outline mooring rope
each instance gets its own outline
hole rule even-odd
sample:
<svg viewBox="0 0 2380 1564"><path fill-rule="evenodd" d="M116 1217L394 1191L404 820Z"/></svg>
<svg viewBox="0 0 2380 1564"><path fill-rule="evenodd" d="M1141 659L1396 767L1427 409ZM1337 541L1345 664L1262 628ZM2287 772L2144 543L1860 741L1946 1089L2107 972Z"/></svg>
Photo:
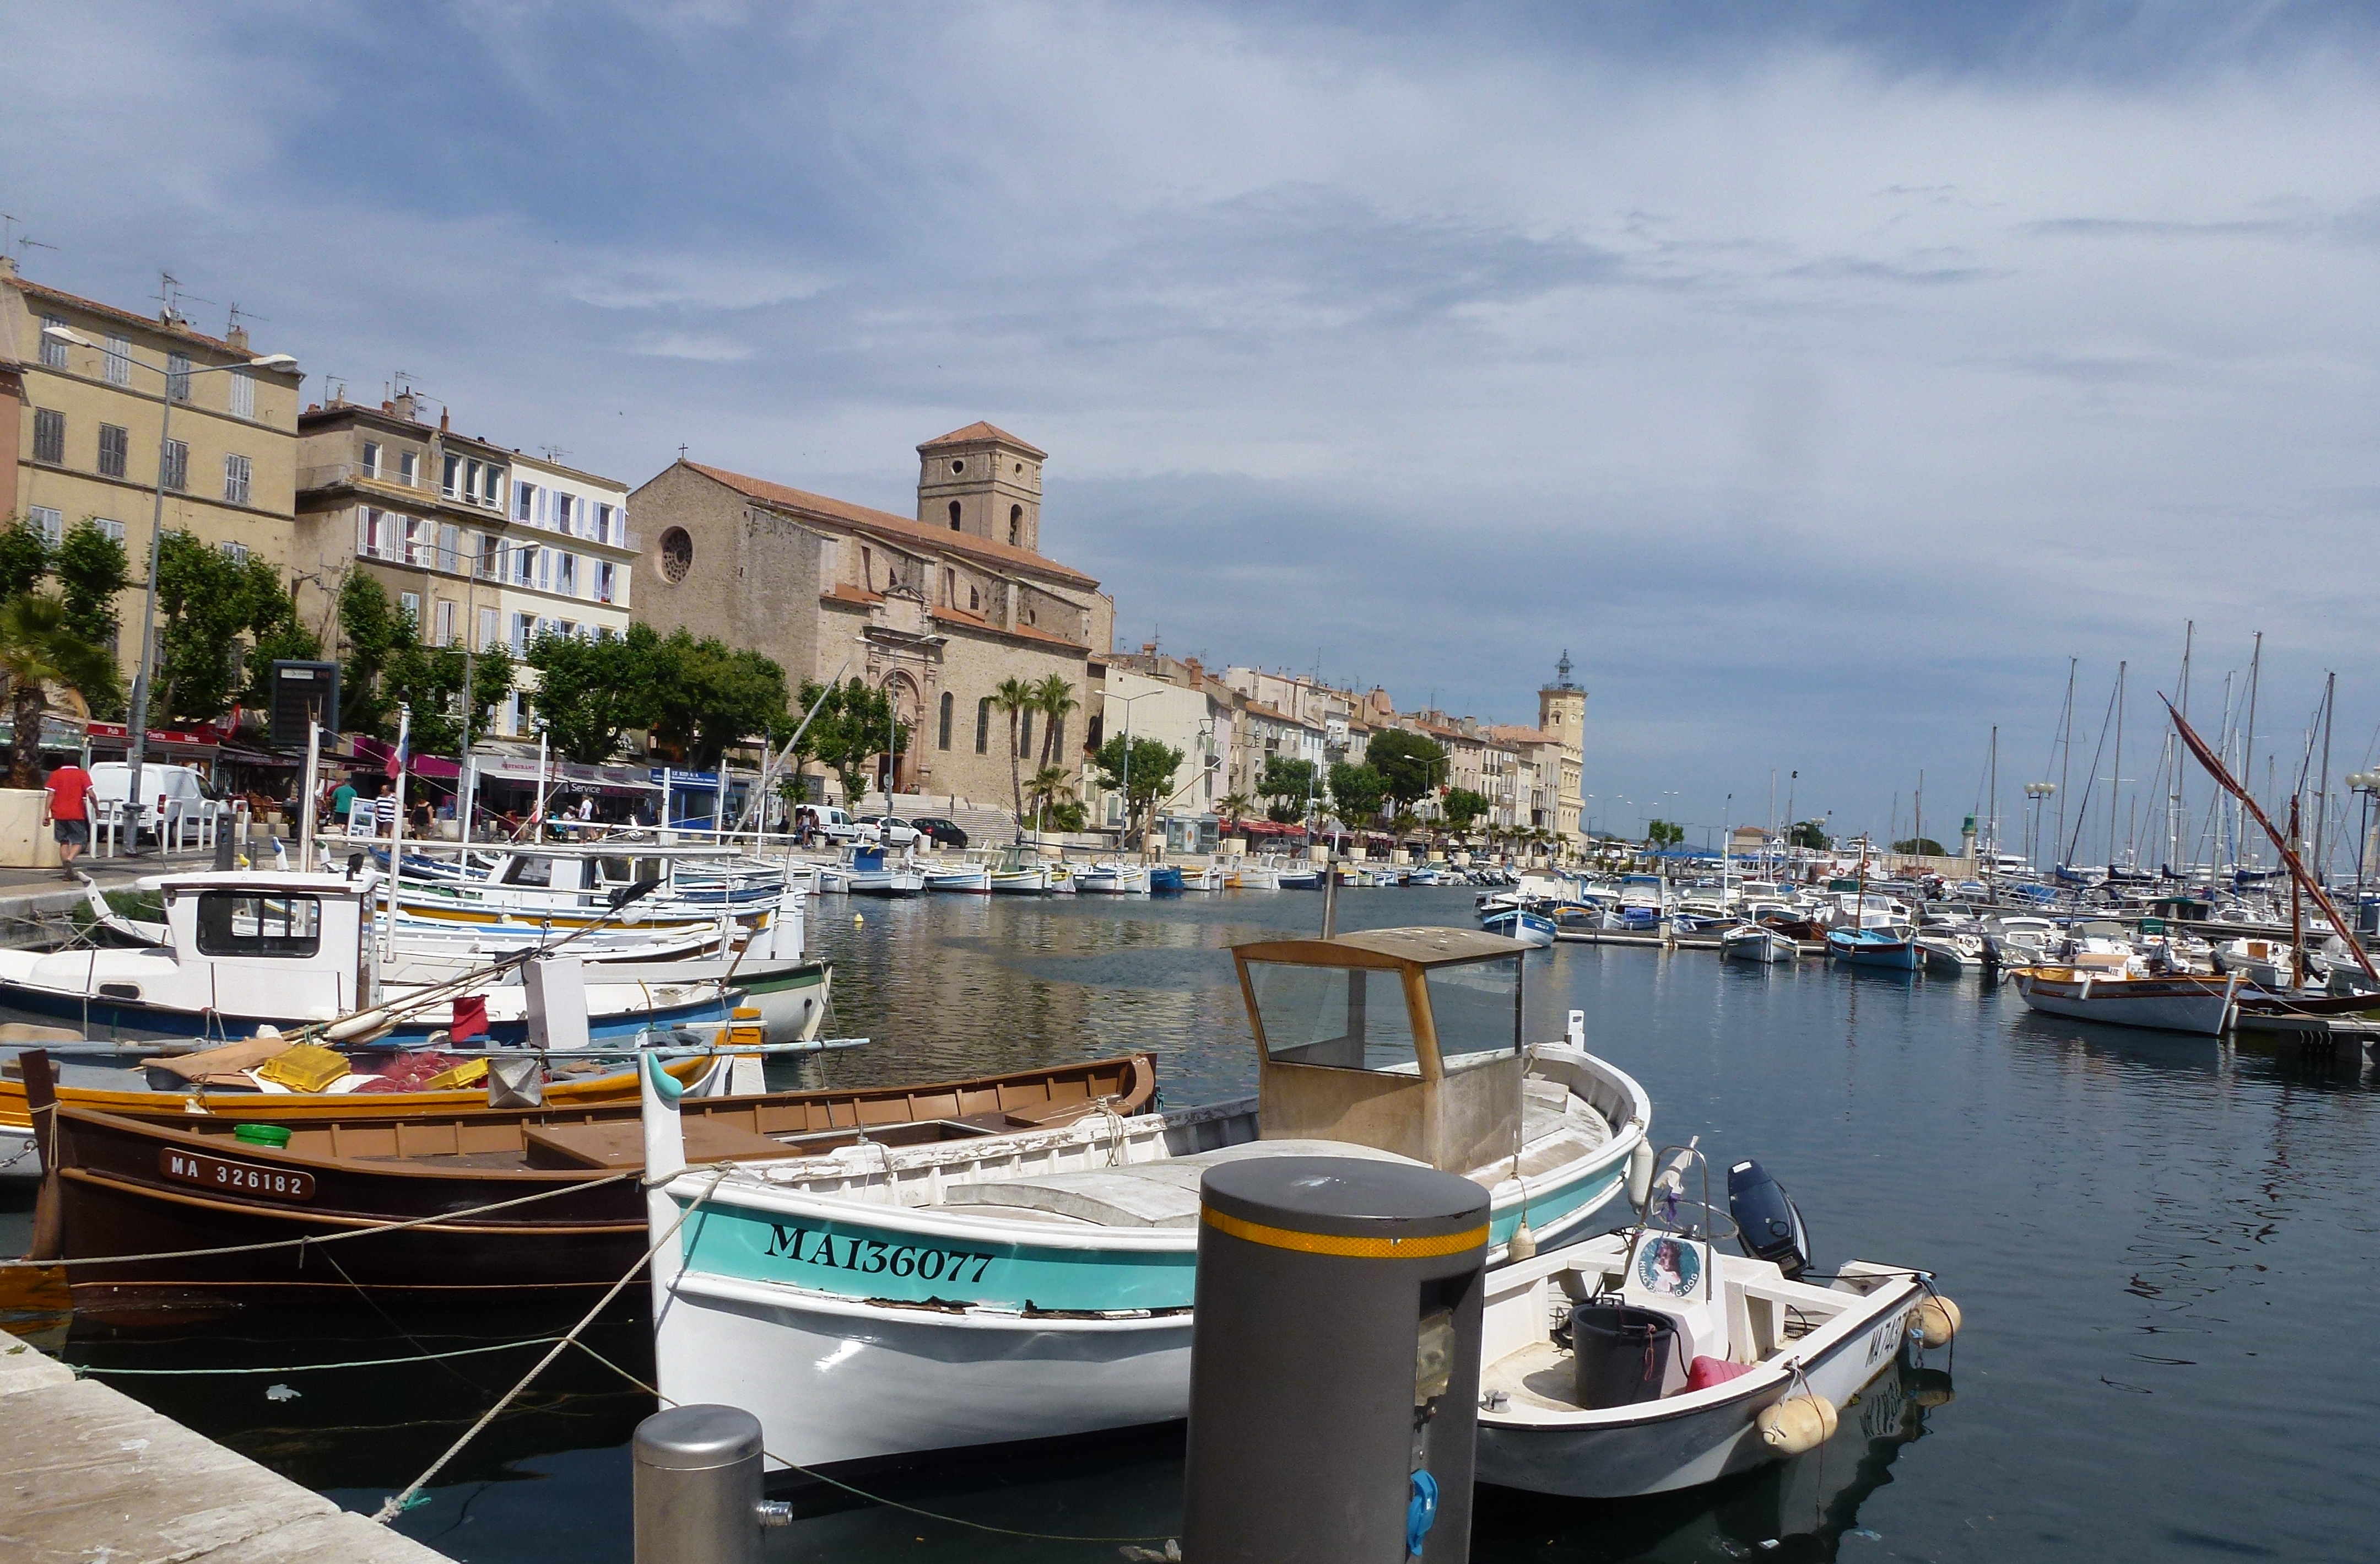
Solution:
<svg viewBox="0 0 2380 1564"><path fill-rule="evenodd" d="M638 1178L636 1172L625 1172L479 1206L392 1222L371 1222L350 1230L330 1234L184 1251L86 1258L37 1259L28 1258L0 1259L0 1268L45 1269L131 1264L148 1261L204 1257L320 1245L363 1237L452 1222Z"/></svg>
<svg viewBox="0 0 2380 1564"><path fill-rule="evenodd" d="M709 1187L697 1198L681 1208L674 1221L636 1263L614 1282L577 1324L532 1368L406 1488L389 1498L370 1519L385 1526L408 1507L422 1487L490 1423L574 1342L578 1336L675 1235L692 1214L709 1200L735 1166L724 1161L717 1165ZM660 1187L682 1173L649 1179L634 1174L642 1187Z"/></svg>

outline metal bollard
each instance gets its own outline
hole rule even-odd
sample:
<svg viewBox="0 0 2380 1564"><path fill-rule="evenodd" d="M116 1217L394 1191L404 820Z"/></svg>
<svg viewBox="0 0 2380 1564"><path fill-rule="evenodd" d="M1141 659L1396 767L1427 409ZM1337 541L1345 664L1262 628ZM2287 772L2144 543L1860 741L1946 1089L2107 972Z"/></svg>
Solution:
<svg viewBox="0 0 2380 1564"><path fill-rule="evenodd" d="M762 1527L790 1523L790 1506L762 1499L762 1430L759 1420L745 1410L717 1405L691 1405L656 1412L638 1424L633 1440L634 1557L637 1564L760 1564Z"/></svg>
<svg viewBox="0 0 2380 1564"><path fill-rule="evenodd" d="M1268 1564L1286 1559L1375 1564L1463 1564L1468 1554L1488 1195L1471 1180L1425 1167L1351 1158L1281 1156L1221 1163L1202 1179L1182 1552L1196 1564Z"/></svg>

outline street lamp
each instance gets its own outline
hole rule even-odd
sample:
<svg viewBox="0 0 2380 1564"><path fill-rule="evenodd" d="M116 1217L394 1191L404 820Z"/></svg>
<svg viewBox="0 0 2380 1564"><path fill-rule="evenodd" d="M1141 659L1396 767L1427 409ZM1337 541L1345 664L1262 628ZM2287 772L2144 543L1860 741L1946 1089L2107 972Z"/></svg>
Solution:
<svg viewBox="0 0 2380 1564"><path fill-rule="evenodd" d="M128 745L128 776L126 807L130 855L138 856L140 819L142 806L141 774L144 761L156 605L171 407L175 400L176 382L200 373L249 368L276 370L294 366L298 361L291 354L271 354L233 364L198 366L183 371L158 368L134 358L128 348L117 358L164 376L167 392L161 399L161 429L140 641L133 688ZM42 336L75 346L96 348L98 345L60 324L44 325Z"/></svg>
<svg viewBox="0 0 2380 1564"><path fill-rule="evenodd" d="M2037 837L2041 805L2058 790L2058 785L2047 781L2026 783L2023 790L2033 808L2034 819L2028 836L2027 858L2029 865L2038 856Z"/></svg>
<svg viewBox="0 0 2380 1564"><path fill-rule="evenodd" d="M2365 861L2367 846L2370 837L2370 813L2374 794L2380 792L2380 771L2350 772L2344 779L2358 797L2360 808L2360 830L2357 852L2357 884L2356 909L2352 919L2353 926L2347 935L2351 939L2360 938L2364 917L2363 903L2366 867Z"/></svg>
<svg viewBox="0 0 2380 1564"><path fill-rule="evenodd" d="M1124 817L1119 838L1119 852L1122 849L1123 839L1129 835L1131 806L1129 791L1129 773L1131 751L1131 706L1138 701L1167 693L1166 689L1151 690L1131 697L1106 696L1107 700L1117 702L1123 706L1125 714L1122 774L1122 786ZM1144 836L1143 851L1145 857L1146 840Z"/></svg>

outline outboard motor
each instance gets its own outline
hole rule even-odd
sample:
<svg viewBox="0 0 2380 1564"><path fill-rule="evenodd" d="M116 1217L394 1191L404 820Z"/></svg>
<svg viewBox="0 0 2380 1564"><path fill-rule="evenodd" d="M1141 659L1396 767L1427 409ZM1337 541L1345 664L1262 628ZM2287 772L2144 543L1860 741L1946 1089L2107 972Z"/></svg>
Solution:
<svg viewBox="0 0 2380 1564"><path fill-rule="evenodd" d="M1747 1159L1730 1166L1728 1174L1730 1213L1739 1229L1742 1244L1749 1256L1777 1265L1787 1279L1798 1279L1812 1262L1806 1225L1795 1203L1755 1160Z"/></svg>

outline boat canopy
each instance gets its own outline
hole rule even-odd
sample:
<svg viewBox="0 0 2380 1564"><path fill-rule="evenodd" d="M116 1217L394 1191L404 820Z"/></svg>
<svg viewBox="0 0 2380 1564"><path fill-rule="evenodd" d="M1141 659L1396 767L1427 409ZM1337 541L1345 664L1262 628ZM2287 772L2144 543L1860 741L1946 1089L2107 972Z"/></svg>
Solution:
<svg viewBox="0 0 2380 1564"><path fill-rule="evenodd" d="M1481 930L1418 927L1364 931L1325 938L1264 941L1234 947L1233 955L1258 1052L1261 1137L1333 1140L1388 1151L1461 1174L1517 1154L1521 1143L1524 944Z"/></svg>

